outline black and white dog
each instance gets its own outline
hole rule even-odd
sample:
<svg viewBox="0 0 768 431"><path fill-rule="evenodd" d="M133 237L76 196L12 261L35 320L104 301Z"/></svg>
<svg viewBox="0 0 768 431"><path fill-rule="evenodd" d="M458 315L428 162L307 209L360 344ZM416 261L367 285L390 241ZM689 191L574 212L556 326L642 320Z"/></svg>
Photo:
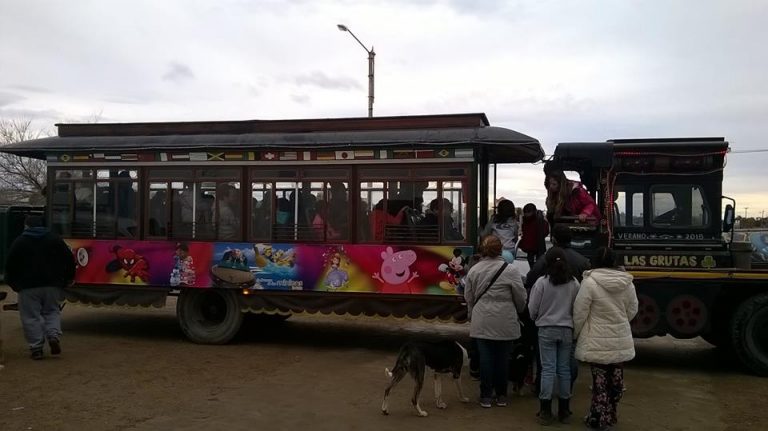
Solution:
<svg viewBox="0 0 768 431"><path fill-rule="evenodd" d="M427 412L420 407L419 398L424 382L427 366L434 371L434 389L437 408L443 409L448 406L442 399L442 388L439 374L451 373L457 390L459 399L463 402L469 401L463 392L460 380L462 368L468 365L468 357L466 349L456 341L442 341L433 343L419 342L408 342L401 347L394 367L391 371L385 367L385 374L390 378L390 382L385 390L381 413L388 415L388 397L391 390L406 374L410 374L415 381L414 393L411 401L419 416L427 416Z"/></svg>

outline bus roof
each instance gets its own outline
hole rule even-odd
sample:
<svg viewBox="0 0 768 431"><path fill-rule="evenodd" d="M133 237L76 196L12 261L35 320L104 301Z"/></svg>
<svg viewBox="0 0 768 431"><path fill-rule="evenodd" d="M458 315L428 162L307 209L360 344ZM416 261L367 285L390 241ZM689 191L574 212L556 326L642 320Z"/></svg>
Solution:
<svg viewBox="0 0 768 431"><path fill-rule="evenodd" d="M160 151L188 149L221 149L276 148L290 150L368 148L422 148L471 146L485 149L490 163L522 163L539 161L543 156L543 151L537 139L509 129L490 126L484 113L464 114L324 119L146 123L57 124L59 136L16 143L1 147L0 151L44 160L48 154L77 151Z"/></svg>

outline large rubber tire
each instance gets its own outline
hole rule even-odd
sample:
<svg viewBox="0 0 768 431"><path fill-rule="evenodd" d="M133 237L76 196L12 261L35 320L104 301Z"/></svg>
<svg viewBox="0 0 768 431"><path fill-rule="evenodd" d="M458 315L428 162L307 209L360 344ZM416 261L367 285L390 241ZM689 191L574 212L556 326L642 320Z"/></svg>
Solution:
<svg viewBox="0 0 768 431"><path fill-rule="evenodd" d="M185 289L181 291L177 301L177 318L181 328L187 338L196 343L205 344L224 344L230 341L238 332L243 322L243 313L235 290L210 288L211 289Z"/></svg>
<svg viewBox="0 0 768 431"><path fill-rule="evenodd" d="M752 297L742 302L733 317L731 324L731 336L735 352L742 363L751 371L759 376L768 377L768 293L763 293Z"/></svg>

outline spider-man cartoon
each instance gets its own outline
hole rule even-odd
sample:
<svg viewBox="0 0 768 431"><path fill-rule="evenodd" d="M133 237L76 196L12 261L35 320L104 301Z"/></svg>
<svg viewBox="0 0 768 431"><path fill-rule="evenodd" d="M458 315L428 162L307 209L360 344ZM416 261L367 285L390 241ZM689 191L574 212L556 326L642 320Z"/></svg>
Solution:
<svg viewBox="0 0 768 431"><path fill-rule="evenodd" d="M130 282L135 282L137 277L144 282L148 281L150 276L149 271L149 265L143 256L136 253L133 249L126 248L116 245L111 249L117 258L108 264L107 269L110 273L121 269L125 271L124 277L130 277Z"/></svg>

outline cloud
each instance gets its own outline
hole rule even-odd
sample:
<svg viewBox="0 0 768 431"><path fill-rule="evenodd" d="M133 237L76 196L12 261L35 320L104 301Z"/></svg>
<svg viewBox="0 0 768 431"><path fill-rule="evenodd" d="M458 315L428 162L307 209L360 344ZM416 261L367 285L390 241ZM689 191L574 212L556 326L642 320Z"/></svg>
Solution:
<svg viewBox="0 0 768 431"><path fill-rule="evenodd" d="M168 66L168 71L163 75L162 79L166 81L180 82L189 79L193 79L195 76L190 67L186 65L176 62L171 62Z"/></svg>
<svg viewBox="0 0 768 431"><path fill-rule="evenodd" d="M336 90L334 89L348 90L363 89L362 85L357 81L351 78L345 77L332 78L320 71L315 71L304 75L299 75L294 78L294 83L300 86L313 86L325 89Z"/></svg>
<svg viewBox="0 0 768 431"><path fill-rule="evenodd" d="M23 96L16 94L4 92L0 92L0 106L10 105L21 100L25 99Z"/></svg>
<svg viewBox="0 0 768 431"><path fill-rule="evenodd" d="M11 88L26 91L37 93L50 93L53 92L49 89L41 87L29 85L13 85L8 88Z"/></svg>
<svg viewBox="0 0 768 431"><path fill-rule="evenodd" d="M307 104L309 103L311 99L308 95L304 94L293 94L290 99L299 104Z"/></svg>

